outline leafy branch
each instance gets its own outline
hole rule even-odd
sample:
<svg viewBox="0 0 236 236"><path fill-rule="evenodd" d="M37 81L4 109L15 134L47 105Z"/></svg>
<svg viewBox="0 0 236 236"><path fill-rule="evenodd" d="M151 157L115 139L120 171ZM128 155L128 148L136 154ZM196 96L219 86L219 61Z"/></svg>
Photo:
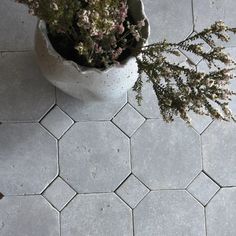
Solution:
<svg viewBox="0 0 236 236"><path fill-rule="evenodd" d="M217 45L217 39L223 42L228 42L230 39L228 33L236 33L236 29L226 26L222 21L218 21L208 28L178 43L170 43L165 40L161 42L156 43L145 46L139 49L138 53L142 54L136 57L140 75L143 73L147 75L148 81L152 83L158 102L163 119L167 122L173 121L175 116L179 116L190 124L189 110L198 114L210 116L214 119L218 119L227 121L232 120L236 121L231 111L228 106L231 99L232 95L236 95L236 93L228 89L228 85L234 77L232 72L235 68L236 62L232 60L228 54L224 52L225 48ZM191 52L196 55L201 57L205 61L209 68L209 72L200 72L194 67L182 65L178 63L173 63L168 60L168 55L180 56L178 49L182 49ZM133 89L137 92L136 99L140 105L142 98L142 82L141 75L137 81ZM212 46L210 51L204 50L204 44ZM203 43L193 43L198 39L202 39Z"/></svg>

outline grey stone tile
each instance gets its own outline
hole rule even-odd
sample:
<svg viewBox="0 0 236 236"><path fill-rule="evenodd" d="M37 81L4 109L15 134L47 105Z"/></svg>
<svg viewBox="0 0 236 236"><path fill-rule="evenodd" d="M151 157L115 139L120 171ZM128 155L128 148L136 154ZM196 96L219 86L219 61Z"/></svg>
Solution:
<svg viewBox="0 0 236 236"><path fill-rule="evenodd" d="M53 137L38 124L27 123L7 124L0 124L0 190L4 195L29 194L39 193L54 179L57 174L57 150L56 139Z"/></svg>
<svg viewBox="0 0 236 236"><path fill-rule="evenodd" d="M36 26L37 21L36 17L30 16L27 9L24 5L16 3L14 0L0 0L0 14L1 18L0 23L0 35L1 33L0 42L0 51L19 51L33 49L34 45L34 33Z"/></svg>
<svg viewBox="0 0 236 236"><path fill-rule="evenodd" d="M63 180L59 177L58 177L45 191L43 194L44 197L54 206L60 211L61 211L64 207L76 194L76 192Z"/></svg>
<svg viewBox="0 0 236 236"><path fill-rule="evenodd" d="M33 52L19 52L17 53L4 53L0 54L0 66L1 70L0 83L1 83L0 90L0 121L36 121L40 120L55 102L55 92L54 87L49 84L43 77L36 63L35 58Z"/></svg>
<svg viewBox="0 0 236 236"><path fill-rule="evenodd" d="M110 192L115 190L119 185L130 173L130 158L129 141L128 137L124 134L110 122L82 122L80 123L76 123L62 138L59 142L60 174L78 193Z"/></svg>
<svg viewBox="0 0 236 236"><path fill-rule="evenodd" d="M174 123L168 124L160 120L149 120L135 133L131 139L132 171L146 185L153 190L162 189L184 189L197 175L201 170L201 158L200 137L193 129L188 127L183 121L177 119Z"/></svg>
<svg viewBox="0 0 236 236"><path fill-rule="evenodd" d="M0 236L26 236L30 235L39 236L45 235L50 236L60 236L59 229L59 215L42 196L36 195L38 196L14 196L4 197L0 202Z"/></svg>
<svg viewBox="0 0 236 236"><path fill-rule="evenodd" d="M235 14L236 8L236 1L234 0L200 0L193 0L194 18L195 27L196 31L199 31L207 27L208 27L216 21L218 20L222 20L228 25L232 27L235 27L235 22L236 18ZM231 42L226 44L228 45L236 45L236 37L232 35Z"/></svg>
<svg viewBox="0 0 236 236"><path fill-rule="evenodd" d="M136 130L144 123L145 119L145 118L136 111L131 105L127 104L113 119L113 122L124 132L130 137L131 137Z"/></svg>
<svg viewBox="0 0 236 236"><path fill-rule="evenodd" d="M140 201L149 193L149 189L144 185L133 175L131 175L116 191L117 195L119 195L130 207L135 208Z"/></svg>
<svg viewBox="0 0 236 236"><path fill-rule="evenodd" d="M131 209L127 206L113 193L107 193L105 194L82 194L77 196L67 207L63 209L61 216L61 236L71 236L80 235L99 236L97 235L106 236L132 236L132 216Z"/></svg>
<svg viewBox="0 0 236 236"><path fill-rule="evenodd" d="M171 42L176 42L180 41L184 39L191 33L193 29L192 8L191 4L191 0L167 0L169 1L163 0L154 1L152 0L144 0L145 11L150 22L151 30L150 43L166 39Z"/></svg>
<svg viewBox="0 0 236 236"><path fill-rule="evenodd" d="M236 229L235 225L236 219L236 188L227 188L225 189L221 189L217 194L206 207L206 217L207 235L210 236L231 236L236 235Z"/></svg>
<svg viewBox="0 0 236 236"><path fill-rule="evenodd" d="M236 124L232 122L231 123L215 121L210 126L202 135L203 155L203 166L205 171L218 183L223 186L236 186L236 160L235 156L236 150L236 144L235 140L236 136Z"/></svg>
<svg viewBox="0 0 236 236"><path fill-rule="evenodd" d="M182 235L201 236L205 235L204 212L204 208L185 191L174 190L170 191L165 190L161 191L157 191L149 193L147 197L134 209L134 227L135 236L154 236L161 235L165 236Z"/></svg>
<svg viewBox="0 0 236 236"><path fill-rule="evenodd" d="M59 107L63 110L71 117L75 120L78 121L86 121L107 120L111 120L116 113L125 105L127 101L127 97L126 95L119 99L112 101L107 102L87 103L67 95L59 90L57 90L57 103Z"/></svg>
<svg viewBox="0 0 236 236"><path fill-rule="evenodd" d="M73 124L75 122L57 106L56 106L42 119L41 124L54 135L54 136L59 139Z"/></svg>
<svg viewBox="0 0 236 236"><path fill-rule="evenodd" d="M210 179L207 175L202 172L201 172L199 176L192 182L188 188L188 191L197 199L204 205L206 205L209 201L220 188L217 184Z"/></svg>

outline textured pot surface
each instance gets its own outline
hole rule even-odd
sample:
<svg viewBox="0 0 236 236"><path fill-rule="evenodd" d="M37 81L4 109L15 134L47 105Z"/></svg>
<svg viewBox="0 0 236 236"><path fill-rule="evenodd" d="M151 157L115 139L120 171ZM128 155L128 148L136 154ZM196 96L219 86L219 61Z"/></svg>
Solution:
<svg viewBox="0 0 236 236"><path fill-rule="evenodd" d="M101 70L94 68L89 68L81 66L72 61L66 60L55 51L48 38L45 22L39 20L35 36L35 49L39 65L45 77L54 85L66 93L72 96L87 102L92 101L104 101L118 98L125 94L134 84L138 77L136 60L134 57L130 57L124 61L121 65L114 65L105 70ZM130 13L136 22L137 21L146 18L143 9L143 3L139 0L128 0L129 9ZM146 19L146 24L142 32L142 37L147 38L149 34L149 25Z"/></svg>

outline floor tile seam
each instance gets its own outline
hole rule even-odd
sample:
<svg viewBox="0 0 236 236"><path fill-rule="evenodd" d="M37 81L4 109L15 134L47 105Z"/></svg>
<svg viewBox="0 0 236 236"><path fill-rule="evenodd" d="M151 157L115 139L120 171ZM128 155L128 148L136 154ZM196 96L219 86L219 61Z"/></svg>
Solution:
<svg viewBox="0 0 236 236"><path fill-rule="evenodd" d="M210 179L217 185L221 188L224 187L234 187L232 186L224 186L217 181L204 169L204 165L203 164L203 168L202 172ZM204 162L204 159L203 160Z"/></svg>
<svg viewBox="0 0 236 236"><path fill-rule="evenodd" d="M191 6L192 18L193 32L195 29L195 17L194 4L194 0L191 0Z"/></svg>
<svg viewBox="0 0 236 236"><path fill-rule="evenodd" d="M222 188L218 189L215 193L209 200L205 206L205 208L209 205L213 198L220 192Z"/></svg>
<svg viewBox="0 0 236 236"><path fill-rule="evenodd" d="M124 105L122 105L122 107L117 110L114 114L110 120L111 122L113 118L114 119L124 108L128 103L128 92L125 93L126 99L126 101Z"/></svg>
<svg viewBox="0 0 236 236"><path fill-rule="evenodd" d="M0 49L0 54L9 53L20 53L31 52L35 52L34 49L29 49L15 50L8 50Z"/></svg>
<svg viewBox="0 0 236 236"><path fill-rule="evenodd" d="M117 190L129 179L132 174L131 170L130 172L126 178L122 180L120 184L119 183L118 188L117 186L113 192L116 193Z"/></svg>
<svg viewBox="0 0 236 236"><path fill-rule="evenodd" d="M203 169L201 169L199 173L192 179L186 187L185 190L189 190L188 189L192 184L201 174L202 172L203 174Z"/></svg>
<svg viewBox="0 0 236 236"><path fill-rule="evenodd" d="M207 228L207 220L206 211L206 207L204 207L204 219L205 231L205 235L207 236L208 235Z"/></svg>
<svg viewBox="0 0 236 236"><path fill-rule="evenodd" d="M114 122L112 119L111 121L108 122L110 122L124 134L125 134L126 137L130 139L132 137L127 136L129 135L124 132L126 131L124 131L115 123Z"/></svg>

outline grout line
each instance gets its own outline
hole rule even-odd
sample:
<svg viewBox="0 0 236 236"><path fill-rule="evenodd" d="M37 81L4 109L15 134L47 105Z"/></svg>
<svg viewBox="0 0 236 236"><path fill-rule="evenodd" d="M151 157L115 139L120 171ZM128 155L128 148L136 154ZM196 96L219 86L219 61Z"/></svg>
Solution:
<svg viewBox="0 0 236 236"><path fill-rule="evenodd" d="M204 170L201 169L199 173L194 177L186 187L185 190L187 190L192 183L197 179L202 172Z"/></svg>
<svg viewBox="0 0 236 236"><path fill-rule="evenodd" d="M211 201L221 190L221 187L210 199L205 206L206 208L208 205Z"/></svg>
<svg viewBox="0 0 236 236"><path fill-rule="evenodd" d="M59 175L58 172L58 167L57 169L57 174L52 180L49 184L47 184L41 192L40 194L43 195L44 193L47 189L48 188L51 186L56 179L56 177L57 179Z"/></svg>
<svg viewBox="0 0 236 236"><path fill-rule="evenodd" d="M187 193L196 201L204 208L206 206L202 205L204 204L202 203L193 195L187 190L185 190L186 192Z"/></svg>
<svg viewBox="0 0 236 236"><path fill-rule="evenodd" d="M54 103L47 111L39 120L38 123L41 123L44 118L56 107L55 99L54 102Z"/></svg>
<svg viewBox="0 0 236 236"><path fill-rule="evenodd" d="M24 49L22 50L0 50L1 55L3 53L19 53L30 52L34 52L34 49Z"/></svg>
<svg viewBox="0 0 236 236"><path fill-rule="evenodd" d="M123 180L113 192L115 193L126 181L132 174L132 172L130 172L127 177Z"/></svg>
<svg viewBox="0 0 236 236"><path fill-rule="evenodd" d="M131 137L129 140L129 157L130 161L131 175L133 170L133 165L132 152L131 147L132 143L131 142Z"/></svg>
<svg viewBox="0 0 236 236"><path fill-rule="evenodd" d="M209 128L214 121L213 118L212 120L207 126L200 134L201 135Z"/></svg>
<svg viewBox="0 0 236 236"><path fill-rule="evenodd" d="M4 194L3 198L4 197L20 197L35 196L41 196L41 194L39 193L33 193L31 194Z"/></svg>
<svg viewBox="0 0 236 236"><path fill-rule="evenodd" d="M135 236L135 230L134 217L134 209L132 209L132 224L133 236Z"/></svg>
<svg viewBox="0 0 236 236"><path fill-rule="evenodd" d="M210 179L221 188L224 187L214 179L203 169L203 171L202 171L205 175L209 177L209 179ZM230 186L228 186L228 187L232 187ZM227 186L226 186L226 187L227 187Z"/></svg>
<svg viewBox="0 0 236 236"><path fill-rule="evenodd" d="M111 120L107 122L110 122L124 134L125 134L125 137L126 135L129 139L132 138L128 136L117 124L112 121L114 120Z"/></svg>
<svg viewBox="0 0 236 236"><path fill-rule="evenodd" d="M119 114L120 111L121 113L121 109L122 111L127 104L128 102L128 92L126 92L125 96L126 94L126 101L124 105L120 108L119 108L117 112L115 112L115 113L112 117L112 118L108 120L111 121Z"/></svg>
<svg viewBox="0 0 236 236"><path fill-rule="evenodd" d="M61 214L62 211L75 199L79 194L77 193L65 204L59 212Z"/></svg>
<svg viewBox="0 0 236 236"><path fill-rule="evenodd" d="M30 121L31 120L27 121L28 120L22 121L16 121L12 120L14 121L1 120L0 122L0 126L2 124L37 124L40 122L38 120L34 120Z"/></svg>
<svg viewBox="0 0 236 236"><path fill-rule="evenodd" d="M61 236L62 232L62 228L61 225L62 227L61 220L61 212L59 212L59 236Z"/></svg>
<svg viewBox="0 0 236 236"><path fill-rule="evenodd" d="M131 210L132 210L132 207L120 196L115 192L113 192L123 203L124 204Z"/></svg>
<svg viewBox="0 0 236 236"><path fill-rule="evenodd" d="M207 230L207 222L206 211L206 207L204 207L204 220L205 230L206 236L208 235Z"/></svg>
<svg viewBox="0 0 236 236"><path fill-rule="evenodd" d="M138 131L138 130L149 120L145 118L144 122L133 132L130 138L131 139ZM156 117L155 120L158 120Z"/></svg>
<svg viewBox="0 0 236 236"><path fill-rule="evenodd" d="M68 134L69 130L71 130L73 126L77 123L79 122L74 122L62 135L58 140L58 150L59 148L59 142L66 134L67 132Z"/></svg>
<svg viewBox="0 0 236 236"><path fill-rule="evenodd" d="M203 152L203 148L202 137L200 134L200 148L201 162L201 166L202 172L204 169L204 163Z"/></svg>
<svg viewBox="0 0 236 236"><path fill-rule="evenodd" d="M192 19L193 31L195 31L195 19L194 6L194 0L191 0L191 5L192 15Z"/></svg>

